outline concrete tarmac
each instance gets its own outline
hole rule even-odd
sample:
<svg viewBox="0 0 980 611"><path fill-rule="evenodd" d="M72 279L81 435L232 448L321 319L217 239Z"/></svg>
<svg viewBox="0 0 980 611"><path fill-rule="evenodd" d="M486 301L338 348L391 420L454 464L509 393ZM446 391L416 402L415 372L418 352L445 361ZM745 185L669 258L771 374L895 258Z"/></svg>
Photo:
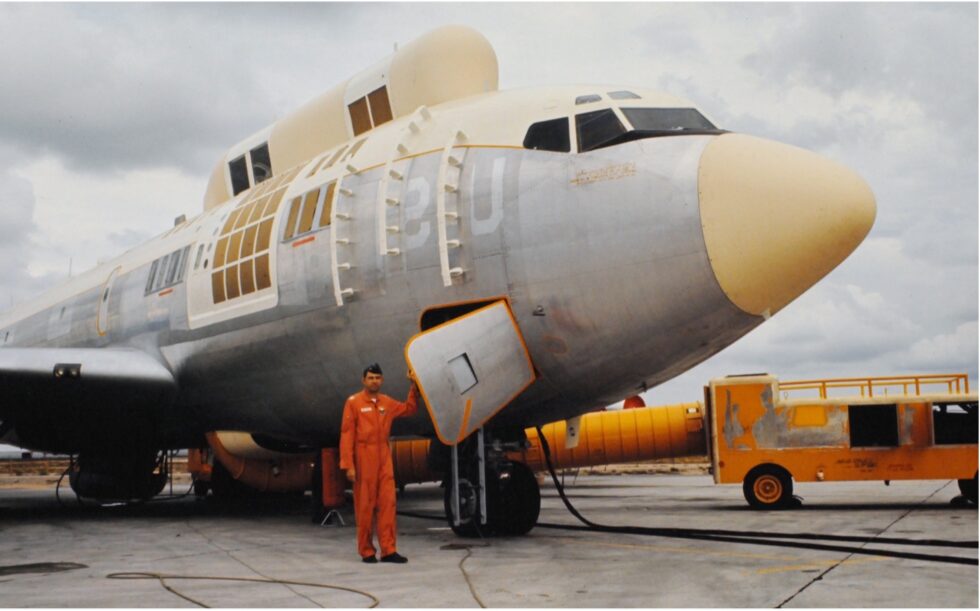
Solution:
<svg viewBox="0 0 980 611"><path fill-rule="evenodd" d="M59 505L52 489L0 489L0 607L194 607L192 600L214 607L367 607L377 600L381 607L912 607L978 607L977 507L950 504L958 492L955 482L831 483L797 485L804 504L796 510L761 512L748 509L738 486L714 486L709 476L661 475L590 476L566 479L570 501L591 521L614 525L858 536L869 541L812 540L804 542L840 546L842 551L536 527L528 536L485 540L458 539L443 521L399 516L399 551L410 558L408 565L362 564L356 552L351 508L342 511L348 527L323 527L311 523L307 497L223 503L187 497L128 507L78 506L69 490L67 504ZM399 510L431 515L442 513L442 491L437 485L410 486L399 501ZM541 523L577 525L550 484L543 486ZM896 558L858 553L870 549L925 554L929 559ZM141 572L199 578L108 578L118 572ZM304 582L350 589L225 580L214 577ZM937 561L949 557L973 559L973 565ZM936 540L968 541L973 547L952 547ZM881 539L904 539L901 545Z"/></svg>

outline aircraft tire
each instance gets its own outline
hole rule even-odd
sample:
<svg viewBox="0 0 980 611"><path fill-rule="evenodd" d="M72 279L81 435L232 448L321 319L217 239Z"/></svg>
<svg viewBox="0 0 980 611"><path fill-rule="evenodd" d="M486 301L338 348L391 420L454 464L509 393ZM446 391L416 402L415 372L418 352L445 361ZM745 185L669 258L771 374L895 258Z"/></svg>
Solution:
<svg viewBox="0 0 980 611"><path fill-rule="evenodd" d="M480 529L478 510L479 502L476 487L472 486L468 480L460 477L460 504L461 522L458 526L454 522L452 510L452 487L451 482L447 480L444 484L444 509L449 526L457 536L465 538L474 538L490 534L488 528Z"/></svg>
<svg viewBox="0 0 980 611"><path fill-rule="evenodd" d="M958 485L962 495L975 505L978 503L978 483L977 474L976 472L973 479L962 479L958 480Z"/></svg>
<svg viewBox="0 0 980 611"><path fill-rule="evenodd" d="M540 490L534 474L525 464L518 462L510 462L509 477L497 479L497 491L489 512L494 534L504 536L521 536L526 534L536 525L540 512Z"/></svg>
<svg viewBox="0 0 980 611"><path fill-rule="evenodd" d="M791 476L784 468L774 464L762 464L754 468L748 473L743 481L743 493L749 505L754 509L783 509L791 506L793 499L793 484Z"/></svg>

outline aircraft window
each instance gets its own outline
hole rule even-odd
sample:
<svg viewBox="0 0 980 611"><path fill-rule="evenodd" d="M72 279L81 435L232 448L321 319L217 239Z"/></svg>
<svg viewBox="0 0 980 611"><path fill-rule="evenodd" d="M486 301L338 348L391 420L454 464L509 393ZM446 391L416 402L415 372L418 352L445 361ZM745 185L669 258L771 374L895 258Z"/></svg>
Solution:
<svg viewBox="0 0 980 611"><path fill-rule="evenodd" d="M216 272L212 273L212 290L213 300L215 304L220 303L226 300L224 285L224 274L221 270Z"/></svg>
<svg viewBox="0 0 980 611"><path fill-rule="evenodd" d="M596 94L589 94L576 97L575 104L578 105L596 102L601 101L601 97Z"/></svg>
<svg viewBox="0 0 980 611"><path fill-rule="evenodd" d="M340 157L345 153L347 149L347 145L344 146L337 150L334 155L330 158L329 162L323 168L326 169L333 166Z"/></svg>
<svg viewBox="0 0 980 611"><path fill-rule="evenodd" d="M650 132L716 131L718 129L700 113L692 108L622 108L623 112L635 130Z"/></svg>
<svg viewBox="0 0 980 611"><path fill-rule="evenodd" d="M350 150L343 158L345 160L353 158L366 141L367 138L362 138L353 144Z"/></svg>
<svg viewBox="0 0 980 611"><path fill-rule="evenodd" d="M249 181L245 157L241 156L228 163L234 196L244 191L250 187Z"/></svg>
<svg viewBox="0 0 980 611"><path fill-rule="evenodd" d="M297 166L282 174L272 177L249 193L228 216L222 227L220 236L214 245L212 281L212 302L216 305L272 286L268 252L271 245L271 237L274 220L289 184L303 168ZM287 223L286 231L294 231L301 206L301 198L297 198ZM256 270L264 272L264 277L254 274ZM264 268L258 260L264 257ZM204 260L204 268L208 267L208 259ZM208 244L208 252L212 245Z"/></svg>
<svg viewBox="0 0 980 611"><path fill-rule="evenodd" d="M389 121L393 118L386 86L382 87L368 94L373 125L376 127Z"/></svg>
<svg viewBox="0 0 980 611"><path fill-rule="evenodd" d="M312 228L320 191L316 189L305 194L304 201L300 218L299 225L296 232L297 235L309 232Z"/></svg>
<svg viewBox="0 0 980 611"><path fill-rule="evenodd" d="M576 115L576 125L580 152L584 152L610 145L619 136L627 131L615 114L610 108Z"/></svg>
<svg viewBox="0 0 980 611"><path fill-rule="evenodd" d="M330 225L331 221L332 206L336 185L336 181L332 181L327 185L323 208L320 216L319 227L324 227Z"/></svg>
<svg viewBox="0 0 980 611"><path fill-rule="evenodd" d="M240 273L240 281L241 291L242 295L254 292L256 288L253 273L253 260L250 259L243 262L239 267Z"/></svg>
<svg viewBox="0 0 980 611"><path fill-rule="evenodd" d="M176 280L177 283L183 281L188 261L188 257L191 246L189 245L182 249L180 259L180 266L179 264Z"/></svg>
<svg viewBox="0 0 980 611"><path fill-rule="evenodd" d="M296 220L298 216L300 208L301 198L297 197L291 201L291 205L285 226L284 234L283 238L286 240L292 238L295 233Z"/></svg>
<svg viewBox="0 0 980 611"><path fill-rule="evenodd" d="M271 279L269 261L269 255L267 254L255 258L255 268L257 289L260 290L271 287Z"/></svg>
<svg viewBox="0 0 980 611"><path fill-rule="evenodd" d="M268 143L264 143L250 151L250 155L254 180L255 184L259 184L272 177L271 160L268 145Z"/></svg>
<svg viewBox="0 0 980 611"><path fill-rule="evenodd" d="M258 231L256 249L257 252L261 252L269 249L271 236L273 219L265 219L258 227Z"/></svg>
<svg viewBox="0 0 980 611"><path fill-rule="evenodd" d="M221 238L218 242L215 250L214 261L216 267L224 266L228 242L230 238L226 236Z"/></svg>
<svg viewBox="0 0 980 611"><path fill-rule="evenodd" d="M228 263L236 262L239 259L243 232L239 231L232 234L226 258Z"/></svg>
<svg viewBox="0 0 980 611"><path fill-rule="evenodd" d="M152 290L157 268L160 260L155 260L151 265L145 289L145 294L149 294Z"/></svg>
<svg viewBox="0 0 980 611"><path fill-rule="evenodd" d="M355 136L365 132L372 128L367 99L363 97L348 105L349 111L354 134Z"/></svg>
<svg viewBox="0 0 980 611"><path fill-rule="evenodd" d="M161 289L165 284L166 272L168 265L170 255L166 255L161 258L158 267L152 290L155 291Z"/></svg>
<svg viewBox="0 0 980 611"><path fill-rule="evenodd" d="M228 299L233 299L241 295L240 290L238 269L238 265L233 265L225 270L225 290Z"/></svg>
<svg viewBox="0 0 980 611"><path fill-rule="evenodd" d="M189 259L190 245L184 247L157 259L151 265L145 289L145 296L181 282L184 277L184 272Z"/></svg>
<svg viewBox="0 0 980 611"><path fill-rule="evenodd" d="M262 217L264 209L269 198L265 197L252 204L250 214L248 219L248 223L254 223Z"/></svg>
<svg viewBox="0 0 980 611"><path fill-rule="evenodd" d="M195 270L199 269L201 263L205 245L201 244L198 249L196 256L194 267Z"/></svg>
<svg viewBox="0 0 980 611"><path fill-rule="evenodd" d="M628 99L641 99L640 96L630 91L623 90L621 91L609 92L608 94L611 99L619 100Z"/></svg>
<svg viewBox="0 0 980 611"><path fill-rule="evenodd" d="M542 150L560 152L570 152L569 121L566 116L561 118L535 123L528 128L523 144L524 148L536 150Z"/></svg>
<svg viewBox="0 0 980 611"><path fill-rule="evenodd" d="M255 248L255 241L258 225L250 225L245 231L241 251L241 257L243 258L251 256L254 252Z"/></svg>

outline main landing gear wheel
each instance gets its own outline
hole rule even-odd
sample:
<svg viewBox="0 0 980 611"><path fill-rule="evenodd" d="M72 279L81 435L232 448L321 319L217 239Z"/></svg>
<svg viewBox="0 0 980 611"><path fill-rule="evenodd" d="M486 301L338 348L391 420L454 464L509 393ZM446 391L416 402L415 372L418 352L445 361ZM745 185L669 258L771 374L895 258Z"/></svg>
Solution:
<svg viewBox="0 0 980 611"><path fill-rule="evenodd" d="M975 505L978 503L978 483L977 474L976 472L973 479L961 479L957 481L962 495Z"/></svg>
<svg viewBox="0 0 980 611"><path fill-rule="evenodd" d="M459 482L460 494L460 525L454 523L452 505L452 483L446 482L444 490L444 509L450 526L456 535L465 538L474 538L484 535L489 535L489 524L481 527L480 523L478 490L466 479L460 478Z"/></svg>
<svg viewBox="0 0 980 611"><path fill-rule="evenodd" d="M481 524L479 509L479 489L466 478L460 478L460 524L456 525L452 517L452 486L446 481L444 496L444 508L450 527L457 536L468 538L483 536L518 536L526 534L536 525L540 511L540 491L534 474L525 464L507 461L494 470L489 469L486 475L487 495L487 524Z"/></svg>
<svg viewBox="0 0 980 611"><path fill-rule="evenodd" d="M764 464L753 468L746 476L743 482L743 493L750 506L755 509L782 509L790 506L793 499L793 485L791 476L784 468L773 464Z"/></svg>
<svg viewBox="0 0 980 611"><path fill-rule="evenodd" d="M493 528L494 534L506 536L518 536L526 534L536 525L540 511L540 490L533 472L525 464L517 462L509 462L509 471L504 471L496 478L498 487L495 495L491 490L488 501L490 505L489 518Z"/></svg>

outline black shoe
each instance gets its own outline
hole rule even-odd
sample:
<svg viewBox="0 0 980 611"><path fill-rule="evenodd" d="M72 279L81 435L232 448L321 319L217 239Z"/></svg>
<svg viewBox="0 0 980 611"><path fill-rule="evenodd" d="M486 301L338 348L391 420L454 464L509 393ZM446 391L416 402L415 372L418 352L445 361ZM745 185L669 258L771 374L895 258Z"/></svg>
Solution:
<svg viewBox="0 0 980 611"><path fill-rule="evenodd" d="M408 562L408 559L406 557L402 556L396 552L392 552L394 553L381 557L380 562L404 564Z"/></svg>
<svg viewBox="0 0 980 611"><path fill-rule="evenodd" d="M372 555L373 556L362 557L362 562L367 563L377 563L378 561L376 557Z"/></svg>

